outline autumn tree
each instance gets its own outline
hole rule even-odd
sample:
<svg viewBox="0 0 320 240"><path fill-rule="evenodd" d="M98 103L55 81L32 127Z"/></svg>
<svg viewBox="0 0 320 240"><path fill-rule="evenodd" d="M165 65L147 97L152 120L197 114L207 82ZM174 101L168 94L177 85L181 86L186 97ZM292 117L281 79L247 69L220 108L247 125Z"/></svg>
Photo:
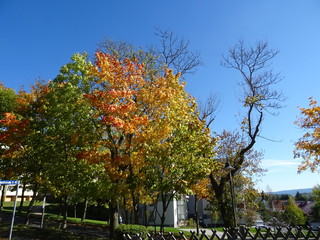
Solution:
<svg viewBox="0 0 320 240"><path fill-rule="evenodd" d="M20 179L23 184L28 183L34 194L31 202L30 200L29 210L31 209L40 186L41 176L43 173L43 167L45 162L44 145L39 143L43 143L42 134L44 131L42 123L42 112L39 106L39 101L42 101L41 94L46 88L37 89L32 87L31 93L27 93L24 91L20 91L16 98L16 107L10 112L6 112L4 119L1 120L1 123L4 128L0 136L1 140L7 147L3 153L3 156L7 159L9 159L12 167L10 172Z"/></svg>
<svg viewBox="0 0 320 240"><path fill-rule="evenodd" d="M4 117L4 113L8 112L12 112L14 108L16 105L16 98L17 94L16 93L13 89L5 87L1 82L0 84L0 104L1 102L0 109L0 119L3 119Z"/></svg>
<svg viewBox="0 0 320 240"><path fill-rule="evenodd" d="M16 94L14 90L10 88L5 87L1 82L0 84L0 120L4 118L5 118L5 113L7 112L11 112L14 108L16 104ZM0 142L0 167L1 171L0 178L3 179L9 179L9 177L11 177L9 173L11 168L13 167L10 162L9 159L2 156L3 152L9 147L3 142ZM1 211L3 204L6 193L6 189L8 187L4 185L2 188L1 198L0 209ZM4 126L0 124L0 132L5 131Z"/></svg>
<svg viewBox="0 0 320 240"><path fill-rule="evenodd" d="M310 97L309 108L300 108L301 114L302 116L294 123L306 132L295 144L295 149L294 154L295 158L301 158L302 160L301 164L298 168L299 173L308 169L312 172L319 171L320 155L320 106L317 101Z"/></svg>
<svg viewBox="0 0 320 240"><path fill-rule="evenodd" d="M106 39L99 44L99 49L103 52L115 56L118 60L123 61L129 59L143 65L144 73L144 80L153 81L160 75L165 77L167 68L173 69L174 73L180 75L180 81L185 75L194 73L197 67L201 65L202 63L199 52L189 50L189 41L186 40L177 36L171 31L164 31L158 28L155 33L159 40L159 44L152 44L151 46L143 47L139 47L125 41L114 41L110 39ZM137 194L132 194L132 197L125 196L124 205L129 205L125 202L131 203ZM137 221L137 217L138 209L134 206L129 209L131 213L133 211L135 222ZM129 219L128 212L126 212L125 222ZM137 201L133 201L134 202L138 203Z"/></svg>
<svg viewBox="0 0 320 240"><path fill-rule="evenodd" d="M240 100L245 110L243 118L241 122L241 131L239 130L241 140L235 148L226 149L225 156L220 158L221 164L221 175L213 172L210 175L211 184L214 195L218 200L225 226L229 227L234 225L230 208L226 207L224 200L223 200L228 191L227 184L230 180L230 176L233 178L240 174L247 159L249 154L252 150L261 132L261 125L266 114L269 113L276 115L278 110L281 106L280 104L284 99L281 92L273 89L273 86L281 80L280 75L273 72L270 66L272 59L277 56L278 51L269 48L267 41L259 41L252 47L247 47L241 39L234 47L230 48L227 56L223 56L222 61L222 66L238 71L242 77L238 84L242 89L242 96ZM227 160L234 168L231 173L223 172L223 167ZM231 156L228 156L228 152L232 152Z"/></svg>
<svg viewBox="0 0 320 240"><path fill-rule="evenodd" d="M77 54L72 57L73 62L62 67L60 74L51 82L47 83L39 82L31 88L31 93L21 91L17 99L17 107L13 113L7 113L2 122L5 130L1 135L3 141L9 146L5 152L6 157L16 164L15 173L31 186L34 193L29 209L31 211L32 205L38 192L50 193L64 200L64 216L62 228L66 229L67 207L71 199L76 195L85 198L84 194L78 195L79 192L89 193L88 189L95 185L93 180L97 180L99 175L98 165L87 164L86 160L77 157L84 149L88 149L95 140L95 126L91 114L91 106L83 94L91 89L90 80L84 75L91 65L85 61L86 55Z"/></svg>
<svg viewBox="0 0 320 240"><path fill-rule="evenodd" d="M140 201L149 201L141 197L147 195L146 182L149 176L160 176L161 179L152 184L153 191L157 193L156 199L160 193L165 196L173 191L184 192L190 182L191 166L190 162L196 162L195 157L201 156L200 152L209 147L210 140L202 122L198 119L194 100L184 91L184 84L179 82L179 75L173 75L172 71L167 70L164 76L158 76L151 80L145 76L144 65L136 61L132 61L127 58L122 61L116 56L97 51L95 64L91 69L89 74L95 78L95 82L98 88L85 95L94 110L94 118L99 121L100 140L95 145L95 149L83 153L83 157L104 163L106 172L112 181L109 205L113 217L110 221L111 230L115 227L118 221L117 216L117 204L123 195L131 202L134 210ZM164 185L158 181L167 181ZM169 177L163 179L164 174ZM154 174L151 171L160 171Z"/></svg>
<svg viewBox="0 0 320 240"><path fill-rule="evenodd" d="M199 193L196 189L195 185L204 180L211 169L215 168L215 163L210 162L213 155L213 147L215 143L210 137L209 130L205 128L205 123L199 120L196 111L196 107L194 103L192 109L188 102L188 98L182 98L176 106L172 106L173 113L167 121L167 126L171 126L173 130L170 136L166 138L164 142L160 142L151 153L148 159L148 179L150 183L150 189L153 197L160 201L162 210L159 214L161 222L160 231L163 231L164 223L168 207L173 198L178 198L183 194L192 194L194 191Z"/></svg>
<svg viewBox="0 0 320 240"><path fill-rule="evenodd" d="M92 80L87 74L92 64L86 60L86 54L76 54L72 56L72 62L62 66L59 74L53 81L48 84L49 92L45 95L47 104L43 106L45 108L46 140L50 145L46 150L54 154L49 155L51 162L45 177L46 184L49 192L53 194L58 198L62 198L64 203L63 221L62 228L66 228L67 212L69 203L76 204L89 197L88 193L95 195L90 189L98 186L99 175L103 168L97 164L93 165L88 163L86 159L80 158L83 151L90 149L100 136L96 134L96 124L92 118L92 114L91 104L85 96L93 87Z"/></svg>

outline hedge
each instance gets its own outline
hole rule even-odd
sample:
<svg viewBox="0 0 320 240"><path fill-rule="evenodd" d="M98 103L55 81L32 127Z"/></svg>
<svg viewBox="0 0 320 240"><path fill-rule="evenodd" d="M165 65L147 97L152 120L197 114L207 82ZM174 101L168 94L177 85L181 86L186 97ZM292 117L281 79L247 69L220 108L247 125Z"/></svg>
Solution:
<svg viewBox="0 0 320 240"><path fill-rule="evenodd" d="M129 225L124 224L120 224L115 230L115 235L117 240L122 240L123 238L123 234L128 234L131 236L133 236L137 234L140 234L141 237L144 238L147 236L147 229L145 226L141 225L135 225L127 224Z"/></svg>

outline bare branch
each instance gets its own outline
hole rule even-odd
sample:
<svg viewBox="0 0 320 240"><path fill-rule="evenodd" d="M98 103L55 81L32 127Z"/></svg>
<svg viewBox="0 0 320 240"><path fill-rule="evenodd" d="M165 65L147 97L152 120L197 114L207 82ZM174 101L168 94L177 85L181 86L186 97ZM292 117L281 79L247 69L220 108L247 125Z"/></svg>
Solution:
<svg viewBox="0 0 320 240"><path fill-rule="evenodd" d="M173 69L178 73L179 71L182 76L186 74L193 74L196 70L197 67L203 64L201 60L199 52L193 52L189 50L189 41L184 40L184 38L179 39L170 31L164 31L158 28L155 35L159 37L161 42L160 47L156 48L157 52L161 58L163 63L164 63L165 67Z"/></svg>
<svg viewBox="0 0 320 240"><path fill-rule="evenodd" d="M206 127L210 127L210 126L215 119L217 114L217 112L221 104L220 98L218 94L214 93L210 93L210 94L206 101L204 102L199 101L198 103L199 119L202 121L206 121Z"/></svg>

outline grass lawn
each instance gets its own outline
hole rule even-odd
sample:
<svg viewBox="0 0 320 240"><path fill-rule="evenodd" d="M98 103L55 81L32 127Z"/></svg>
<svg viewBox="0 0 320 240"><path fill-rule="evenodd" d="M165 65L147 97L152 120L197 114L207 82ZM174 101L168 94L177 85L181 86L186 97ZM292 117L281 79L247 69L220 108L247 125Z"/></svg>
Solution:
<svg viewBox="0 0 320 240"><path fill-rule="evenodd" d="M105 238L99 238L87 236L80 235L69 232L64 232L54 229L41 229L39 228L22 225L15 225L14 228L12 235L12 239L36 239L61 240L100 240ZM0 239L7 239L9 236L10 225L2 225L1 223L0 227L1 231L0 232Z"/></svg>

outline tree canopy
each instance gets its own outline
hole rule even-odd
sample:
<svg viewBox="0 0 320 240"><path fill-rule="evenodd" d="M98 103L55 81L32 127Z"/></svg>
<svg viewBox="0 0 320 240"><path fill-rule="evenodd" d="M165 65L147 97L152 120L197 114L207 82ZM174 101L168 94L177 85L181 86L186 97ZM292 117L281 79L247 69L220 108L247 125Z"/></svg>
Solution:
<svg viewBox="0 0 320 240"><path fill-rule="evenodd" d="M112 218L110 224L112 231L118 222L117 214L119 202L124 202L123 207L138 214L137 209L138 203L152 203L161 196L171 196L166 203L179 193L184 194L191 190L192 186L204 178L215 165L211 161L214 143L204 122L199 119L196 102L184 89L185 83L179 80L180 74L174 75L172 70L164 69L164 75L157 74L150 79L150 72L145 70L145 66L136 59L123 58L98 51L93 64L89 61L86 54L74 54L71 62L61 67L60 73L53 81L36 83L30 92L21 91L15 100L15 107L7 109L1 124L0 140L8 147L2 151L2 158L8 159L8 178L13 175L32 185L34 192L50 193L64 200L64 227L66 227L67 207L70 202L78 202L90 197L103 198L108 202ZM5 164L0 166L4 170ZM95 192L89 190L94 187Z"/></svg>

